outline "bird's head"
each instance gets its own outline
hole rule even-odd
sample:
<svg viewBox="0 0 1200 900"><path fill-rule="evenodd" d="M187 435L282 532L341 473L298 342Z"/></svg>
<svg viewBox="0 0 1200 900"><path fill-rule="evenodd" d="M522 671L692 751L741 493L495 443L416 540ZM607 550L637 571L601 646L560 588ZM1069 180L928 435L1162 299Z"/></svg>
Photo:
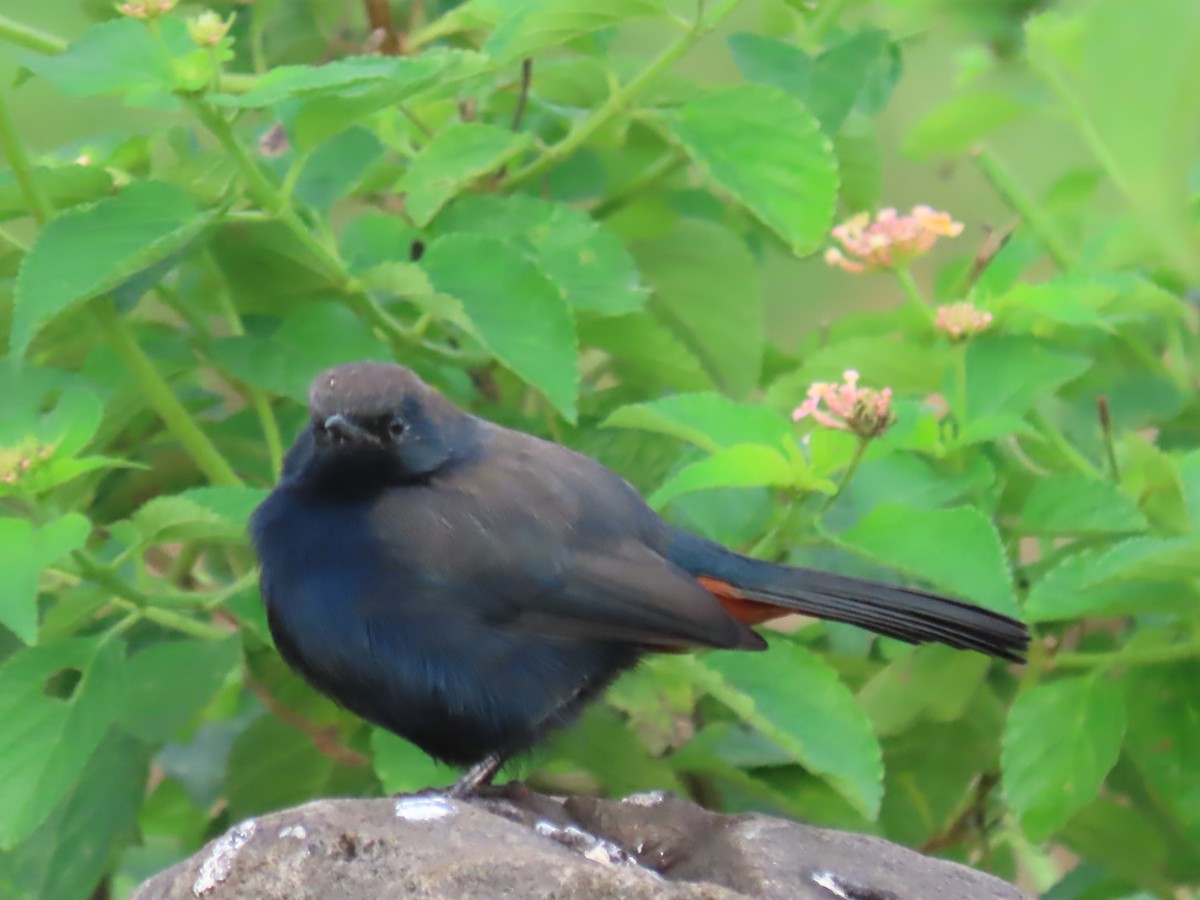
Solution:
<svg viewBox="0 0 1200 900"><path fill-rule="evenodd" d="M408 368L392 363L358 362L327 369L314 378L309 391L309 447L288 463L289 475L302 468L326 481L355 481L365 489L420 480L431 475L470 448L474 419L426 384Z"/></svg>

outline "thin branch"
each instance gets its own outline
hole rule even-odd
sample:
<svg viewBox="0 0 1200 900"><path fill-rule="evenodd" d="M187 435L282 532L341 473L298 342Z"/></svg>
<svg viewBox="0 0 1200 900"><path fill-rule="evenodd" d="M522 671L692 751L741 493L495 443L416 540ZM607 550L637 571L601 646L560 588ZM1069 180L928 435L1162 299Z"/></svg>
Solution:
<svg viewBox="0 0 1200 900"><path fill-rule="evenodd" d="M520 86L517 103L514 113L511 127L514 132L519 131L526 109L531 82L533 61L529 57L521 62L521 75Z"/></svg>

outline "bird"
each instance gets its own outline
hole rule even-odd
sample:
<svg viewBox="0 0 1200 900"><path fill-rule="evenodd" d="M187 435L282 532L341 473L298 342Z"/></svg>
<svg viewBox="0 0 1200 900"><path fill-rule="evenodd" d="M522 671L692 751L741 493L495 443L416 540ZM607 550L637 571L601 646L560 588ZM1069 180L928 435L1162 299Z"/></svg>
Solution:
<svg viewBox="0 0 1200 900"><path fill-rule="evenodd" d="M308 394L309 421L286 455L279 482L252 514L250 529L270 631L283 660L315 688L354 714L413 743L438 761L467 768L448 793L467 797L489 784L507 760L533 748L553 729L566 725L620 675L649 653L694 650L762 651L768 643L751 627L793 613L846 623L910 643L937 642L1019 663L1030 642L1025 624L995 612L922 590L755 559L670 524L625 479L587 455L465 412L404 365L367 361L335 366L316 375Z"/></svg>

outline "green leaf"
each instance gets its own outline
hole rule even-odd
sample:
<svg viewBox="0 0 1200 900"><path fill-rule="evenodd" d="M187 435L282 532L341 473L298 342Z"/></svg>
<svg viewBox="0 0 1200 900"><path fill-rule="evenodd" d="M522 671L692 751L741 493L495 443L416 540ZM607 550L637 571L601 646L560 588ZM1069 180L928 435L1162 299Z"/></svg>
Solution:
<svg viewBox="0 0 1200 900"><path fill-rule="evenodd" d="M454 234L436 239L428 247L420 263L436 290L459 300L469 328L497 360L540 391L568 421L575 422L578 385L578 340L574 322L560 291L519 248L495 238L480 235Z"/></svg>
<svg viewBox="0 0 1200 900"><path fill-rule="evenodd" d="M789 441L794 441L792 427L787 419L770 409L749 403L739 403L716 393L678 394L644 403L626 405L614 411L602 426L640 429L669 435L689 442L711 452L723 448L756 443L776 448Z"/></svg>
<svg viewBox="0 0 1200 900"><path fill-rule="evenodd" d="M757 383L761 369L764 337L763 303L757 263L743 243L721 225L698 220L682 220L667 237L637 243L631 247L640 269L654 293L649 307L697 357L707 373L723 390L736 397L745 397Z"/></svg>
<svg viewBox="0 0 1200 900"><path fill-rule="evenodd" d="M1019 117L1027 111L1027 106L1005 93L990 91L970 91L956 96L934 108L914 125L904 142L904 152L912 158L923 160L938 156L956 157L965 154L976 143L991 133Z"/></svg>
<svg viewBox="0 0 1200 900"><path fill-rule="evenodd" d="M431 88L444 88L485 70L491 63L480 54L456 49L434 48L415 56L388 59L388 65L379 67L377 77L356 79L355 65L367 68L362 61L369 57L354 57L310 68L303 67L287 79L291 85L280 83L265 86L276 93L282 86L301 103L288 128L300 149L311 149L382 110L390 109ZM342 84L325 72L329 67L350 64L341 72ZM244 105L247 95L222 98L230 105ZM276 68L260 80L255 91L282 69ZM329 79L322 88L314 89L313 82L322 78Z"/></svg>
<svg viewBox="0 0 1200 900"><path fill-rule="evenodd" d="M511 60L529 56L547 48L559 46L580 36L635 20L663 15L666 4L661 0L613 0L600 4L585 0L509 0L499 5L489 2L467 4L473 7L493 7L504 12L482 48L484 53L498 60Z"/></svg>
<svg viewBox="0 0 1200 900"><path fill-rule="evenodd" d="M653 790L686 791L670 763L651 751L624 717L607 704L591 704L571 727L554 732L550 744L551 759L544 769L552 773L567 766L571 769L581 769L590 774L598 781L607 796L625 796L633 792Z"/></svg>
<svg viewBox="0 0 1200 900"><path fill-rule="evenodd" d="M1006 331L1046 334L1048 323L1069 327L1100 328L1111 331L1114 326L1137 320L1164 321L1179 320L1184 308L1177 297L1147 279L1126 273L1116 274L1068 273L1040 283L1018 283L1002 294L988 300L987 307Z"/></svg>
<svg viewBox="0 0 1200 900"><path fill-rule="evenodd" d="M677 391L697 391L711 388L714 382L705 372L697 358L670 329L647 311L628 315L586 320L579 322L582 345L600 349L608 355L612 373L625 385L635 385L651 391L661 388Z"/></svg>
<svg viewBox="0 0 1200 900"><path fill-rule="evenodd" d="M766 394L765 402L775 408L790 410L802 402L809 387L815 382L841 382L845 370L852 369L860 373L862 385L879 388L890 387L898 394L915 394L930 393L939 390L952 358L949 348L943 346L921 347L892 335L869 335L851 337L820 347L805 355L803 365L795 371L782 376L772 383Z"/></svg>
<svg viewBox="0 0 1200 900"><path fill-rule="evenodd" d="M294 196L307 205L325 211L335 202L355 189L372 166L384 153L384 146L371 130L364 127L351 127L322 144L309 156L295 185Z"/></svg>
<svg viewBox="0 0 1200 900"><path fill-rule="evenodd" d="M278 66L256 81L252 89L242 94L218 94L210 101L220 105L242 108L264 108L294 98L309 101L324 99L349 106L354 112L353 118L338 119L346 126L368 114L373 109L382 109L436 84L445 84L478 70L483 60L477 53L437 48L412 57L354 56L318 65ZM338 132L341 128L317 122L324 116L332 114L332 103L317 114L310 111L311 121L307 123L310 146ZM371 107L364 107L359 102L367 93L385 86L387 91L370 93ZM297 123L301 132L305 132L306 107L301 107Z"/></svg>
<svg viewBox="0 0 1200 900"><path fill-rule="evenodd" d="M1081 375L1093 365L1094 360L1087 355L1064 352L1032 339L1020 337L987 336L968 342L966 353L968 420L993 416L1019 417L1027 413L1038 399L1051 395L1057 388Z"/></svg>
<svg viewBox="0 0 1200 900"><path fill-rule="evenodd" d="M76 784L81 771L122 707L124 691L122 647L118 640L98 641L81 639L22 650L7 659L0 669L0 720L6 724L0 732L0 769L6 773L0 784L0 848L9 849L32 833ZM65 669L79 670L82 675L68 699L46 695L47 679Z"/></svg>
<svg viewBox="0 0 1200 900"><path fill-rule="evenodd" d="M858 702L872 722L876 734L883 736L899 734L920 720L951 722L961 717L991 665L983 654L966 653L941 645L918 646L878 672L863 686L858 695Z"/></svg>
<svg viewBox="0 0 1200 900"><path fill-rule="evenodd" d="M1056 838L1082 858L1104 863L1105 868L1137 884L1156 890L1160 894L1169 894L1172 890L1163 874L1167 848L1162 829L1144 810L1113 798L1101 796L1075 814Z"/></svg>
<svg viewBox="0 0 1200 900"><path fill-rule="evenodd" d="M1185 662L1130 670L1124 677L1130 699L1126 751L1153 789L1157 800L1173 812L1194 844L1200 845L1200 780L1196 776L1196 764L1200 757L1200 695L1195 688L1200 682L1200 662L1194 659Z"/></svg>
<svg viewBox="0 0 1200 900"><path fill-rule="evenodd" d="M388 360L392 358L389 348L366 324L343 305L331 303L317 303L303 306L285 317L277 330L270 337L240 336L215 340L210 347L211 358L222 368L249 385L304 403L311 380L322 368L365 359Z"/></svg>
<svg viewBox="0 0 1200 900"><path fill-rule="evenodd" d="M103 294L140 272L182 250L208 223L209 217L198 212L183 189L163 182L138 181L92 206L62 213L41 230L21 265L15 288L11 348L16 356L24 353L33 337L51 319L75 303Z"/></svg>
<svg viewBox="0 0 1200 900"><path fill-rule="evenodd" d="M60 211L78 204L97 200L112 192L112 177L109 172L99 166L64 165L60 166L34 166L32 172L34 180L52 207ZM0 221L28 215L28 203L11 170L0 171Z"/></svg>
<svg viewBox="0 0 1200 900"><path fill-rule="evenodd" d="M226 542L240 542L245 540L246 530L251 512L268 494L265 489L243 487L205 486L184 491L178 494L154 498L142 506L131 518L144 544L196 540Z"/></svg>
<svg viewBox="0 0 1200 900"><path fill-rule="evenodd" d="M417 225L425 226L434 218L445 203L481 176L494 172L529 146L531 139L527 133L515 133L505 128L481 123L468 122L454 125L438 133L427 143L413 160L396 189L405 192L405 209Z"/></svg>
<svg viewBox="0 0 1200 900"><path fill-rule="evenodd" d="M148 94L169 92L174 84L169 49L156 41L143 23L126 17L119 19L94 25L62 53L55 55L28 54L22 61L25 67L52 82L59 91L71 97L93 97L121 93L131 103Z"/></svg>
<svg viewBox="0 0 1200 900"><path fill-rule="evenodd" d="M856 809L872 820L878 813L882 796L882 752L868 719L855 702L850 692L826 663L797 644L777 637L766 654L724 653L706 657L703 663L690 659L689 676L746 722L784 749L809 770L824 777Z"/></svg>
<svg viewBox="0 0 1200 900"><path fill-rule="evenodd" d="M1078 534L1083 535L1145 531L1149 524L1136 505L1111 482L1094 479L1078 473L1067 473L1037 481L1028 496L1020 515L1021 527L1025 533L1040 535Z"/></svg>
<svg viewBox="0 0 1200 900"><path fill-rule="evenodd" d="M1200 577L1200 545L1193 536L1175 538L1142 537L1122 541L1106 551L1086 550L1069 556L1045 573L1030 590L1025 606L1026 614L1030 621L1054 621L1103 612L1145 613L1155 609L1185 609L1193 605L1192 595L1178 583Z"/></svg>
<svg viewBox="0 0 1200 900"><path fill-rule="evenodd" d="M1188 281L1200 280L1200 244L1193 225L1188 179L1200 148L1200 135L1192 125L1200 117L1200 7L1191 0L1147 0L1137 3L1106 1L1086 6L1072 17L1055 10L1030 19L1026 31L1030 60L1056 92L1069 118L1087 137L1088 146L1129 201L1141 231L1156 244L1161 255ZM1146 103L1146 99L1169 87L1170 103Z"/></svg>
<svg viewBox="0 0 1200 900"><path fill-rule="evenodd" d="M18 848L0 855L0 893L8 897L49 898L89 898L111 867L116 854L135 837L139 810L145 797L150 765L150 747L111 730L88 760L75 788Z"/></svg>
<svg viewBox="0 0 1200 900"><path fill-rule="evenodd" d="M387 263L407 263L412 261L412 243L421 233L398 216L375 213L367 213L350 220L342 231L340 246L343 257L354 274L361 274L377 266Z"/></svg>
<svg viewBox="0 0 1200 900"><path fill-rule="evenodd" d="M144 648L130 658L126 664L127 700L118 724L126 732L153 744L161 744L170 739L208 703L240 661L240 639L234 636L221 641L179 640L161 642Z"/></svg>
<svg viewBox="0 0 1200 900"><path fill-rule="evenodd" d="M435 761L413 744L383 729L372 728L370 738L374 770L379 778L384 791L388 793L414 793L433 786L447 784L453 781L455 774L453 770Z"/></svg>
<svg viewBox="0 0 1200 900"><path fill-rule="evenodd" d="M1126 728L1125 694L1121 686L1098 674L1040 683L1018 694L1010 710L1001 748L1002 782L1007 799L1020 817L1024 831L1032 841L1045 841L1067 822L1075 811L1093 801L1119 753Z"/></svg>
<svg viewBox="0 0 1200 900"><path fill-rule="evenodd" d="M231 816L236 820L292 806L318 795L333 773L334 763L317 749L310 736L283 723L273 715L261 715L233 741L226 766L225 789Z"/></svg>
<svg viewBox="0 0 1200 900"><path fill-rule="evenodd" d="M795 98L777 89L754 85L711 90L672 113L667 120L672 135L706 176L744 206L766 226L775 232L798 256L810 254L824 244L833 221L838 191L837 161L832 146L817 122Z"/></svg>
<svg viewBox="0 0 1200 900"><path fill-rule="evenodd" d="M728 43L739 70L748 81L781 89L803 102L816 117L827 134L835 135L870 83L874 68L888 50L888 34L878 29L864 28L830 46L814 59L793 45L776 39L750 34L737 34L730 37Z"/></svg>
<svg viewBox="0 0 1200 900"><path fill-rule="evenodd" d="M568 303L578 310L586 310L603 315L619 315L637 311L644 306L647 293L632 257L615 235L584 213L567 206L526 195L469 195L459 199L438 217L439 233L465 232L488 235L507 240L525 249L541 268L562 290Z"/></svg>
<svg viewBox="0 0 1200 900"><path fill-rule="evenodd" d="M967 507L944 510L928 510L896 504L876 506L855 525L837 537L840 544L873 560L893 566L995 611L1012 616L1020 615L1013 592L1009 568L1000 539L992 522L976 509Z"/></svg>
<svg viewBox="0 0 1200 900"><path fill-rule="evenodd" d="M36 642L38 628L37 601L39 578L42 569L84 544L91 530L90 522L80 513L71 513L37 528L21 518L0 518L0 622L27 645Z"/></svg>
<svg viewBox="0 0 1200 900"><path fill-rule="evenodd" d="M679 495L702 490L730 487L788 486L795 484L795 474L789 460L778 450L772 447L755 444L740 444L719 450L707 458L691 464L676 473L651 496L648 501L654 508L661 508Z"/></svg>
<svg viewBox="0 0 1200 900"><path fill-rule="evenodd" d="M880 820L889 839L911 846L921 846L936 836L943 835L961 813L967 800L980 783L981 776L995 769L999 727L995 732L973 706L969 717L943 723L923 723L903 734L884 740L885 791ZM957 653L960 658L973 655Z"/></svg>

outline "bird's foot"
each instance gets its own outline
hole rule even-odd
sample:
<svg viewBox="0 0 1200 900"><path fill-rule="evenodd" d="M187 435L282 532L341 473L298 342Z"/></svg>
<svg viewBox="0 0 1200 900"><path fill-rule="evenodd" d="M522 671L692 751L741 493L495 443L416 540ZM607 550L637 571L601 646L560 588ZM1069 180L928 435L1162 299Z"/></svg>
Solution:
<svg viewBox="0 0 1200 900"><path fill-rule="evenodd" d="M483 787L490 784L503 765L505 758L497 753L490 753L479 762L469 768L446 792L447 796L458 799L463 799L473 796Z"/></svg>

